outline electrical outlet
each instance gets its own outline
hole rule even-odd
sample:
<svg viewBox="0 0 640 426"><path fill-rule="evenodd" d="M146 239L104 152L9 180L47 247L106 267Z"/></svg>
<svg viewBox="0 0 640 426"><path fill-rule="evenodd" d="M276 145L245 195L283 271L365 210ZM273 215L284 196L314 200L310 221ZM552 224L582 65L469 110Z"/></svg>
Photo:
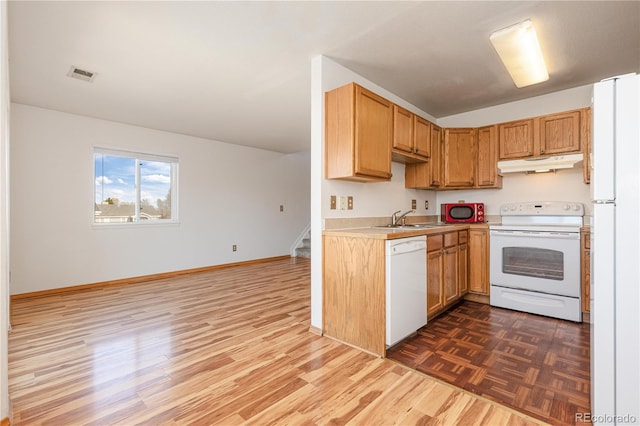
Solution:
<svg viewBox="0 0 640 426"><path fill-rule="evenodd" d="M336 208L336 197L335 195L331 195L330 198L330 208L331 210L335 210Z"/></svg>
<svg viewBox="0 0 640 426"><path fill-rule="evenodd" d="M347 197L343 196L340 196L339 198L340 206L340 210L346 210L347 208Z"/></svg>
<svg viewBox="0 0 640 426"><path fill-rule="evenodd" d="M280 212L283 212L284 210L284 205L280 205Z"/></svg>
<svg viewBox="0 0 640 426"><path fill-rule="evenodd" d="M232 246L232 251L235 252L237 251L237 245L235 244L233 245Z"/></svg>
<svg viewBox="0 0 640 426"><path fill-rule="evenodd" d="M425 210L428 210L429 208L429 201L427 200L425 200Z"/></svg>
<svg viewBox="0 0 640 426"><path fill-rule="evenodd" d="M348 196L347 199L347 209L349 210L353 210L353 196Z"/></svg>
<svg viewBox="0 0 640 426"><path fill-rule="evenodd" d="M417 200L413 199L411 201L411 209L414 210L417 208Z"/></svg>

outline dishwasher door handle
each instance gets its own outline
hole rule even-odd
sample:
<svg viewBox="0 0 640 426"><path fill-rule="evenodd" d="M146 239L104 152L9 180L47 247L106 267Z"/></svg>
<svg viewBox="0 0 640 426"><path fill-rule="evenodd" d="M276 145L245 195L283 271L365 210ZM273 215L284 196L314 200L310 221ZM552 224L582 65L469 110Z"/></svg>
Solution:
<svg viewBox="0 0 640 426"><path fill-rule="evenodd" d="M426 250L426 242L420 241L408 241L410 242L405 242L394 244L389 246L389 251L388 255L399 255L407 253L410 253L422 250Z"/></svg>

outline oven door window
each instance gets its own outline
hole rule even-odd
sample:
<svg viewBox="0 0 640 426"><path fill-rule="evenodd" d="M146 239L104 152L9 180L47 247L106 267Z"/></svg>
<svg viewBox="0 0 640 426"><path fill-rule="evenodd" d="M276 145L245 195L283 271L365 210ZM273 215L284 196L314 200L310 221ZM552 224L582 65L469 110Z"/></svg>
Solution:
<svg viewBox="0 0 640 426"><path fill-rule="evenodd" d="M530 247L503 247L502 260L502 273L507 274L563 281L564 279L564 256L563 252L551 249Z"/></svg>

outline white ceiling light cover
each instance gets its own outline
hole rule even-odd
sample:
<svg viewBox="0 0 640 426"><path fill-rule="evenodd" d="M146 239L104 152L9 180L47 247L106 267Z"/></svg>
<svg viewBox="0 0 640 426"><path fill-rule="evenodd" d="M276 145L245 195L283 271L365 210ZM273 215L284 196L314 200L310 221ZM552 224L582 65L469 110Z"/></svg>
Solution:
<svg viewBox="0 0 640 426"><path fill-rule="evenodd" d="M490 39L516 86L520 88L546 81L550 78L549 77L533 23L529 19L519 23L495 32L491 34Z"/></svg>

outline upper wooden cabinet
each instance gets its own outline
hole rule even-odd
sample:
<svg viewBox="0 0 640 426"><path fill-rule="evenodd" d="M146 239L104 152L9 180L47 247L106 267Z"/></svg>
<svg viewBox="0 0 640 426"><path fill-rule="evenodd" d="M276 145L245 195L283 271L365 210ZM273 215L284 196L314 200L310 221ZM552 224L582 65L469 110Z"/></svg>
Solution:
<svg viewBox="0 0 640 426"><path fill-rule="evenodd" d="M502 177L498 173L497 165L498 157L498 126L494 125L480 128L477 131L477 160L476 183L476 188L502 188Z"/></svg>
<svg viewBox="0 0 640 426"><path fill-rule="evenodd" d="M393 145L392 157L393 161L409 163L426 161L430 155L430 122L397 105L393 105Z"/></svg>
<svg viewBox="0 0 640 426"><path fill-rule="evenodd" d="M499 153L500 159L510 159L528 157L534 155L534 119L528 119L505 123L498 124L499 140Z"/></svg>
<svg viewBox="0 0 640 426"><path fill-rule="evenodd" d="M338 179L358 181L374 181L389 180L391 176L391 144L393 136L393 103L354 83L351 83L325 93L325 175L327 179Z"/></svg>
<svg viewBox="0 0 640 426"><path fill-rule="evenodd" d="M473 188L475 183L476 161L476 129L470 128L447 128L444 133L444 150L443 154L444 178L444 188Z"/></svg>
<svg viewBox="0 0 640 426"><path fill-rule="evenodd" d="M498 124L499 144L499 158L503 160L533 157L541 157L569 153L576 153L584 150L584 145L589 143L588 125L590 108L585 109L575 110L505 123Z"/></svg>
<svg viewBox="0 0 640 426"><path fill-rule="evenodd" d="M442 185L442 163L443 141L443 129L431 123L430 124L430 157L426 162L420 163L406 164L405 169L405 187L415 189L441 189Z"/></svg>
<svg viewBox="0 0 640 426"><path fill-rule="evenodd" d="M548 155L579 151L580 149L580 110L563 113L544 116L539 118L540 140L540 155Z"/></svg>

